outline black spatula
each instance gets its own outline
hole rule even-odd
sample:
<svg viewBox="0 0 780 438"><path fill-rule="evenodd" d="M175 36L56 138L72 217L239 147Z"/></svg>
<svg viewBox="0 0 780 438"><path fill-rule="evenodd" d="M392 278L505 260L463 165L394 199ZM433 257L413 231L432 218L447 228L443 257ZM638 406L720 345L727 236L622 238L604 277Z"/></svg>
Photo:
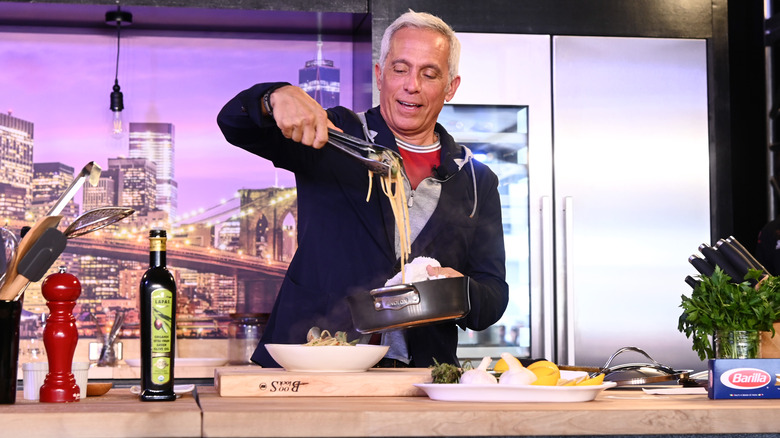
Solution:
<svg viewBox="0 0 780 438"><path fill-rule="evenodd" d="M64 234L55 228L48 228L33 244L18 264L17 271L18 275L14 280L14 284L11 285L11 289L16 292L16 296L22 293L28 283L39 281L60 255L66 247L67 239Z"/></svg>
<svg viewBox="0 0 780 438"><path fill-rule="evenodd" d="M18 273L32 282L39 281L66 248L67 239L64 234L55 228L49 228L44 233L35 243L21 261L18 267Z"/></svg>

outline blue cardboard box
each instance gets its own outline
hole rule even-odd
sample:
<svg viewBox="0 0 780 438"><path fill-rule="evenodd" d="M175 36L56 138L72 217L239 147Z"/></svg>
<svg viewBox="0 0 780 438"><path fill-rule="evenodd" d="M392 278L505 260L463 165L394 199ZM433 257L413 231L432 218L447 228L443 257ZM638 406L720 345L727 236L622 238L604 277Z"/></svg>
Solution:
<svg viewBox="0 0 780 438"><path fill-rule="evenodd" d="M709 374L709 380L708 395L710 399L766 398L771 399L780 399L780 359L711 359L708 364Z"/></svg>

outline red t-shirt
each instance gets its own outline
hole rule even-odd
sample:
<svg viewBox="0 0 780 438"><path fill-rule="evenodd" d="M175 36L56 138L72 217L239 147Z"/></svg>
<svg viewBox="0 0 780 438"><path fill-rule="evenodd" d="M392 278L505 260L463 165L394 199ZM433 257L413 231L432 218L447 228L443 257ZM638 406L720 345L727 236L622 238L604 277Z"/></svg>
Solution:
<svg viewBox="0 0 780 438"><path fill-rule="evenodd" d="M413 190L416 189L420 182L426 178L432 175L433 169L440 164L440 155L441 149L438 142L434 149L429 147L424 147L419 150L413 150L399 144L399 151L402 158L405 171Z"/></svg>

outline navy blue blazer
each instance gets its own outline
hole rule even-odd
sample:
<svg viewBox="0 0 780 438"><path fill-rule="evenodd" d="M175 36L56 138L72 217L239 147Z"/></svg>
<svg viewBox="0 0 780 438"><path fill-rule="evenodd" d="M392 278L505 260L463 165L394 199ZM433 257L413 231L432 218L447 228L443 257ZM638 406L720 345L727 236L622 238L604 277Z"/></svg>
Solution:
<svg viewBox="0 0 780 438"><path fill-rule="evenodd" d="M251 360L265 367L279 367L263 346L267 343L305 343L306 334L313 325L332 332L347 331L351 340L357 337L346 300L346 296L380 287L400 269L394 249L395 223L389 203L375 178L370 201L366 202L368 176L366 168L345 154L328 146L317 150L284 138L272 119L261 115L261 97L266 91L286 83L257 84L240 93L226 104L218 115L217 122L228 142L269 160L277 167L292 171L295 175L298 200L298 248L284 279L260 343ZM456 364L458 326L482 331L500 319L508 304L508 287L505 280L505 257L498 178L487 166L476 161L461 167L453 160L464 157L465 150L437 123L436 129L442 144L441 163L434 176L443 181L440 200L428 223L412 244L410 260L420 256L431 257L469 277L471 312L461 320L408 329L407 336L413 367L429 367L435 361ZM355 113L343 107L327 109L329 119L346 133L364 138L362 124ZM397 151L395 139L376 106L365 113L369 129L378 132L374 142ZM476 204L476 213L470 217Z"/></svg>

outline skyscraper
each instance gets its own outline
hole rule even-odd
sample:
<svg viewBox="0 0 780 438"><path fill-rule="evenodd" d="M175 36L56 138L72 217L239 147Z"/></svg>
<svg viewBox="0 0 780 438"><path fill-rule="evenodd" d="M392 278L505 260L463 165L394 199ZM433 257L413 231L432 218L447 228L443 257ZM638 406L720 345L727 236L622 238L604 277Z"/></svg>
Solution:
<svg viewBox="0 0 780 438"><path fill-rule="evenodd" d="M116 189L118 205L135 209L137 213L144 214L154 209L157 204L156 199L156 176L157 172L155 163L145 158L109 158L108 163L109 171L116 169L115 173L109 172L117 176L117 185Z"/></svg>
<svg viewBox="0 0 780 438"><path fill-rule="evenodd" d="M8 219L24 219L26 211L32 203L32 199L34 124L30 122L12 116L10 112L6 114L0 114L0 191L0 217Z"/></svg>
<svg viewBox="0 0 780 438"><path fill-rule="evenodd" d="M119 274L120 270L116 259L107 257L86 255L79 256L80 271L79 280L82 287L83 303L88 302L100 306L105 299L113 299L119 297Z"/></svg>
<svg viewBox="0 0 780 438"><path fill-rule="evenodd" d="M236 312L236 301L237 277L210 273L198 273L197 278L197 290L206 297L208 297L210 304L209 310L218 315L225 315Z"/></svg>
<svg viewBox="0 0 780 438"><path fill-rule="evenodd" d="M82 189L83 195L82 205L85 211L100 207L112 206L119 205L117 191L120 177L119 172L119 168L115 167L102 171L97 186L92 186L89 184L85 184Z"/></svg>
<svg viewBox="0 0 780 438"><path fill-rule="evenodd" d="M129 158L144 158L156 164L156 208L163 211L167 212L170 218L175 218L177 211L178 186L175 180L174 155L174 125L169 123L129 123Z"/></svg>
<svg viewBox="0 0 780 438"><path fill-rule="evenodd" d="M54 204L70 185L74 178L74 168L63 163L57 162L47 162L45 163L34 163L34 175L32 187L32 206L30 210L35 218L46 216L48 212ZM61 214L66 218L68 223L79 214L79 207L72 199L65 207Z"/></svg>
<svg viewBox="0 0 780 438"><path fill-rule="evenodd" d="M340 69L334 67L334 61L323 59L322 54L322 41L317 41L317 58L306 62L305 67L299 70L299 86L321 105L325 108L330 108L339 105L340 95Z"/></svg>

